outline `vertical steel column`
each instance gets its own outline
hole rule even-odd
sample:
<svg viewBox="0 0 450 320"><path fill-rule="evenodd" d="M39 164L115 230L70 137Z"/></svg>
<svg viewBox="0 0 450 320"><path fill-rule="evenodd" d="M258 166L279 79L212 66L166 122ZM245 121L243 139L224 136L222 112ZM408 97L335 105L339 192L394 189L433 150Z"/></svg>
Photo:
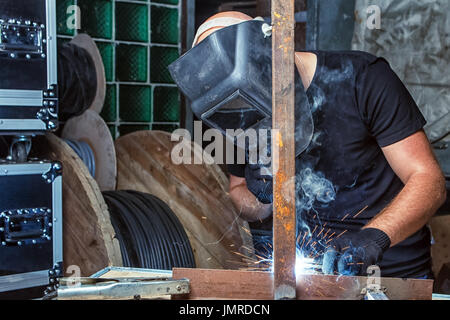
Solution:
<svg viewBox="0 0 450 320"><path fill-rule="evenodd" d="M273 210L274 214L274 296L276 300L289 299L295 299L296 293L295 263L296 259L296 221L295 198L295 130L294 107L295 103L294 52L295 35L294 0L272 0L272 16L273 60L272 64L273 82L273 128L278 131L272 148L279 148L279 163L274 167L279 169L274 172L274 206Z"/></svg>

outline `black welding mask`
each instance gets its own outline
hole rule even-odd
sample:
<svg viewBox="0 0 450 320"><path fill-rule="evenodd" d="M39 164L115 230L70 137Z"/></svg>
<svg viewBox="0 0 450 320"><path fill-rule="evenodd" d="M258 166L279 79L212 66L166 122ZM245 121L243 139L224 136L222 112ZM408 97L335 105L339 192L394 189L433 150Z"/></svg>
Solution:
<svg viewBox="0 0 450 320"><path fill-rule="evenodd" d="M219 130L227 137L227 130L268 129L272 129L272 38L267 31L269 26L263 21L252 20L233 25L216 31L169 66L170 73L179 88L190 101L192 109L195 115L209 126ZM299 74L296 71L295 82L296 99L295 108L296 130L295 135L297 156L306 150L312 138L314 128L310 106ZM228 137L233 141L237 141L236 136Z"/></svg>

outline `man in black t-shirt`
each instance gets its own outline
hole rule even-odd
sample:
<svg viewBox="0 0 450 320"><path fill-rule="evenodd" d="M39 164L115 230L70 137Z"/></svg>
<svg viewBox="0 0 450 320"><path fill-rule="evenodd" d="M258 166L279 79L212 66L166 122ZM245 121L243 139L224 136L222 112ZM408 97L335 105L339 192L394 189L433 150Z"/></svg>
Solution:
<svg viewBox="0 0 450 320"><path fill-rule="evenodd" d="M314 136L307 150L296 158L297 197L296 202L299 225L298 246L308 257L322 259L324 272L350 275L365 274L368 266L378 264L384 277L407 277L422 278L431 277L430 232L425 225L445 200L445 181L439 166L434 157L423 128L426 123L413 99L386 60L363 52L317 52L296 52L296 64L310 104L314 123ZM251 222L262 221L270 218L272 214L272 181L270 177L261 175L261 170L250 165L230 165L230 195L244 218ZM216 18L226 18L228 14L221 14L208 21L210 29L199 34L198 42L222 27L251 19L234 15L229 23L221 19L216 27L211 21Z"/></svg>
<svg viewBox="0 0 450 320"><path fill-rule="evenodd" d="M299 243L313 257L324 252L324 269L325 273L364 274L368 266L378 264L384 277L414 277L419 278L431 276L430 233L425 225L442 203L445 194L444 179L423 131L425 121L408 91L392 70L386 60L361 52L313 52L317 56L316 71L307 91L307 95L313 108L315 136L307 151L297 158L296 165L299 220L306 229L299 237ZM260 177L247 165L230 165L228 169L231 176L230 193L237 206L250 221L263 220L271 215L272 198L271 181L268 177Z"/></svg>

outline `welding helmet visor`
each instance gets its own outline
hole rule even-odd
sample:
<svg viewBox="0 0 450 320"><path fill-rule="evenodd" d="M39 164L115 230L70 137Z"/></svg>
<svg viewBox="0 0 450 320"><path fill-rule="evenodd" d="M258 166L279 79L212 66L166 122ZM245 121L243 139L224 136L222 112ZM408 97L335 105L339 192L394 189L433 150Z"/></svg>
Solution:
<svg viewBox="0 0 450 320"><path fill-rule="evenodd" d="M272 37L266 32L268 25L262 21L252 20L233 25L219 30L213 33L169 66L170 73L181 91L190 100L193 113L210 127L220 130L225 136L235 142L240 137L235 135L230 136L228 130L235 130L242 129L244 132L249 129L272 129ZM295 80L295 87L296 99L295 108L296 130L295 134L296 142L296 155L300 154L307 148L311 141L314 129L310 106L300 77L296 71Z"/></svg>

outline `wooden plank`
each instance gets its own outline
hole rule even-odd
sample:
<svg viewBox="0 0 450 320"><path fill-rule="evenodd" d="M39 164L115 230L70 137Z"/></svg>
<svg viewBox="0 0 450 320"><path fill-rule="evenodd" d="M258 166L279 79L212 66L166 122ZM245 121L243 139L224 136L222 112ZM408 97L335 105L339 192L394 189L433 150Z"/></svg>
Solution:
<svg viewBox="0 0 450 320"><path fill-rule="evenodd" d="M187 269L173 269L173 279L190 279L191 293L181 299L214 299L259 300L270 300L274 299L273 282L273 274L266 272L219 270ZM296 279L296 295L298 300L360 300L364 297L360 292L373 280L366 277L357 277L314 275L302 275ZM433 280L428 280L381 278L380 286L387 288L387 295L392 300L432 300Z"/></svg>
<svg viewBox="0 0 450 320"><path fill-rule="evenodd" d="M78 266L81 271L81 276L88 276L108 266L122 266L122 261L120 248L110 221L109 211L97 184L91 176L83 162L65 142L49 132L42 143L42 147L37 149L46 151L44 158L62 162L63 169L63 247L65 268L72 266Z"/></svg>
<svg viewBox="0 0 450 320"><path fill-rule="evenodd" d="M272 59L273 90L272 94L273 98L273 128L278 130L273 148L278 148L278 165L276 165L277 159L274 159L275 166L273 191L274 195L274 234L273 238L274 256L274 281L275 299L295 299L296 223L295 191L295 90L294 31L295 27L294 10L294 0L272 0L272 23L273 27L272 36L273 54ZM275 150L272 154L276 154Z"/></svg>
<svg viewBox="0 0 450 320"><path fill-rule="evenodd" d="M248 223L241 219L228 194L228 179L217 165L172 164L171 156L172 148L179 143L171 141L171 135L165 132L151 131L141 131L119 138L116 142L118 165L118 190L134 190L152 194L163 200L176 214L186 231L193 249L197 267L212 269L226 268L231 269L248 268L248 259L253 260L254 249ZM201 151L196 148L196 152Z"/></svg>

